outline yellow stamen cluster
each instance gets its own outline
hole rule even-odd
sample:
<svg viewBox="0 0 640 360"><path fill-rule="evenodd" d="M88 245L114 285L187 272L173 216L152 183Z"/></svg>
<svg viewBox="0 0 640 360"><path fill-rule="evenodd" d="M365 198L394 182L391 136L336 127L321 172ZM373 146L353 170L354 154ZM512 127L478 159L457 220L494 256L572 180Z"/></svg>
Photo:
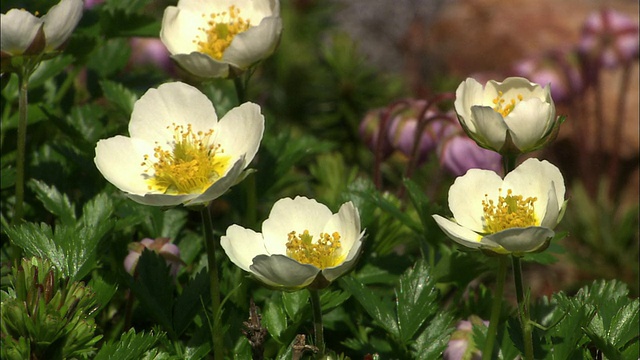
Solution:
<svg viewBox="0 0 640 360"><path fill-rule="evenodd" d="M307 229L302 234L298 235L294 230L288 234L288 242L286 243L287 251L287 256L301 263L313 265L320 269L336 266L344 260L341 249L340 235L337 231L330 235L326 233L321 233L318 241L314 243L312 237Z"/></svg>
<svg viewBox="0 0 640 360"><path fill-rule="evenodd" d="M499 196L497 202L493 200L488 199L485 193L485 200L482 201L484 216L484 227L486 233L495 233L510 228L535 226L536 222L534 210L534 203L538 199L535 197L529 197L525 199L522 195L513 195L512 190L508 189L506 197ZM502 193L502 188L498 190Z"/></svg>
<svg viewBox="0 0 640 360"><path fill-rule="evenodd" d="M156 143L152 161L150 155L144 155L144 161L140 164L146 168L144 172L147 178L148 189L171 195L202 193L223 175L229 164L230 156L221 156L223 150L218 146L211 144L211 137L214 130L194 132L190 123L186 127L174 124L166 127L174 130L173 141L169 150ZM152 174L148 173L153 170Z"/></svg>
<svg viewBox="0 0 640 360"><path fill-rule="evenodd" d="M494 107L493 109L504 117L505 117L511 112L512 112L518 102L523 100L523 96L519 94L517 95L517 99L512 99L507 103L506 99L503 98L504 95L502 91L499 91L497 97L492 100Z"/></svg>
<svg viewBox="0 0 640 360"><path fill-rule="evenodd" d="M198 35L194 41L197 45L199 51L207 54L218 60L222 59L224 51L229 47L233 39L236 35L245 31L251 27L250 20L239 17L240 10L234 5L229 7L229 12L225 11L220 13L212 13L208 15L209 19L207 23L208 28L201 27L197 29L203 31L206 36L206 41L199 37ZM204 13L202 17L208 17Z"/></svg>

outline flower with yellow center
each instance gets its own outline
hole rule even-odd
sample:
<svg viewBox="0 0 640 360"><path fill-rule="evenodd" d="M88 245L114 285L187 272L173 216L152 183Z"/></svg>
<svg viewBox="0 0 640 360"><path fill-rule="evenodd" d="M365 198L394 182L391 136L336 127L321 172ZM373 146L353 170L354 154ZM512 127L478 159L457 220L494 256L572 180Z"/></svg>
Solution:
<svg viewBox="0 0 640 360"><path fill-rule="evenodd" d="M12 57L24 55L41 55L54 54L64 46L81 18L83 9L83 0L63 0L51 7L45 15L38 17L38 13L33 14L23 9L12 9L0 16L0 36L1 40L0 51L3 71L11 69L10 61Z"/></svg>
<svg viewBox="0 0 640 360"><path fill-rule="evenodd" d="M267 220L262 223L262 234L236 225L230 226L221 240L221 244L227 255L234 264L251 274L268 286L291 290L307 287L322 288L348 271L354 266L360 251L364 235L361 231L358 209L350 202L343 204L337 213L333 214L326 206L306 197L280 199L274 205Z"/></svg>
<svg viewBox="0 0 640 360"><path fill-rule="evenodd" d="M137 202L150 205L167 206L182 204L189 205L204 204L222 195L241 178L242 173L256 154L264 129L264 119L258 105L249 102L232 109L219 122L213 105L205 95L192 86L179 82L162 84L158 89L151 89L135 103L129 126L130 137L120 136L98 141L94 162L105 178Z"/></svg>
<svg viewBox="0 0 640 360"><path fill-rule="evenodd" d="M505 79L503 82L489 81L484 87L474 79L469 78L460 84L456 91L455 109L460 123L467 134L482 147L507 155L515 155L532 151L543 147L556 136L563 118L556 118L555 105L551 97L549 84L544 88L524 78L513 77Z"/></svg>
<svg viewBox="0 0 640 360"><path fill-rule="evenodd" d="M170 6L164 12L160 37L175 61L187 71L202 78L227 77L237 75L256 63L272 54L279 41L282 29L282 21L279 14L280 10L279 0L180 0L176 7Z"/></svg>
<svg viewBox="0 0 640 360"><path fill-rule="evenodd" d="M474 169L469 170L465 175L456 179L449 191L449 207L453 215L451 221L439 215L432 215L439 226L452 240L464 246L502 254L513 254L517 255L544 250L555 234L553 230L561 218L566 204L564 199L565 191L564 179L558 168L546 161L531 158L527 160L503 178L493 171Z"/></svg>

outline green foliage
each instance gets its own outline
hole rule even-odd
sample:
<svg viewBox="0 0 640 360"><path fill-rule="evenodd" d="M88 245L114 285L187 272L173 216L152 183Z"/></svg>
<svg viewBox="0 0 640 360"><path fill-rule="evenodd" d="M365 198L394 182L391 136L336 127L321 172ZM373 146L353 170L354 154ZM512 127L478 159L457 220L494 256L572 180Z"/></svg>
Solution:
<svg viewBox="0 0 640 360"><path fill-rule="evenodd" d="M149 350L159 341L163 334L156 334L152 332L148 333L143 332L137 333L133 328L127 332L123 333L121 337L115 341L104 344L94 358L96 360L106 360L110 359L133 360L142 359L145 354ZM149 354L143 358L148 358Z"/></svg>
<svg viewBox="0 0 640 360"><path fill-rule="evenodd" d="M33 258L22 260L19 266L13 266L9 280L14 286L7 292L2 292L2 357L8 359L46 358L50 359L89 358L96 350L95 346L102 336L95 334L96 326L93 318L99 305L98 300L108 301L108 296L102 296L98 299L92 289L80 282L70 281L48 260Z"/></svg>

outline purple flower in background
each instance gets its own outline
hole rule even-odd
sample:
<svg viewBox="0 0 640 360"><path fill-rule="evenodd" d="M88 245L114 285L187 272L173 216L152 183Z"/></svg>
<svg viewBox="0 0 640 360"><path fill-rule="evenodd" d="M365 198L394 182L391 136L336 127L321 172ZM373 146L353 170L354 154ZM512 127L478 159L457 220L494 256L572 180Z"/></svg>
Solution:
<svg viewBox="0 0 640 360"><path fill-rule="evenodd" d="M359 129L359 133L362 140L373 153L376 153L378 146L378 141L384 116L386 112L386 108L380 108L374 109L368 111L362 120ZM387 136L383 135L381 147L382 159L386 159L393 151L393 150Z"/></svg>
<svg viewBox="0 0 640 360"><path fill-rule="evenodd" d="M124 261L124 265L125 269L129 274L134 275L137 264L143 250L148 249L157 253L165 259L167 264L170 268L170 272L173 277L176 277L180 266L184 264L180 258L180 251L177 245L170 243L168 238L158 238L156 239L146 238L141 241L132 243L129 246L129 252Z"/></svg>
<svg viewBox="0 0 640 360"><path fill-rule="evenodd" d="M105 0L84 0L84 8L88 10L92 8L105 2Z"/></svg>
<svg viewBox="0 0 640 360"><path fill-rule="evenodd" d="M579 51L588 58L593 59L597 64L608 68L612 68L622 64L626 64L637 58L639 53L639 24L626 15L611 9L603 9L588 16L583 26L582 35L579 45Z"/></svg>
<svg viewBox="0 0 640 360"><path fill-rule="evenodd" d="M162 42L157 38L152 38L132 37L130 40L130 45L132 50L131 55L128 63L133 66L139 66L150 65L155 66L169 73L173 72L174 68L173 62L171 61L170 54Z"/></svg>
<svg viewBox="0 0 640 360"><path fill-rule="evenodd" d="M513 75L531 79L532 82L540 84L550 84L551 95L554 100L560 102L569 100L584 89L584 84L575 54L574 52L556 51L543 57L524 59L514 64L513 69Z"/></svg>
<svg viewBox="0 0 640 360"><path fill-rule="evenodd" d="M488 170L492 170L501 174L502 162L502 158L499 153L479 147L474 141L465 135L460 127L458 123L451 123L446 131L451 134L442 141L438 149L438 154L441 166L443 168L454 176L462 176L470 169L474 168Z"/></svg>
<svg viewBox="0 0 640 360"><path fill-rule="evenodd" d="M474 316L471 321L467 320L459 321L443 354L443 360L460 360L464 359L473 360L478 360L482 358L482 353L480 350L476 349L473 343L469 341L469 337L472 337L473 323L483 323L486 327L490 323L487 321L482 321L481 319Z"/></svg>
<svg viewBox="0 0 640 360"><path fill-rule="evenodd" d="M394 149L399 151L407 157L411 157L415 146L416 132L419 126L419 118L427 104L426 100L420 100L408 99L408 106L399 111L389 124L388 139ZM437 111L429 110L422 117L423 121L428 121L421 136L418 154L418 164L423 163L436 148L440 139L444 136L444 132L447 128L447 120L438 115Z"/></svg>

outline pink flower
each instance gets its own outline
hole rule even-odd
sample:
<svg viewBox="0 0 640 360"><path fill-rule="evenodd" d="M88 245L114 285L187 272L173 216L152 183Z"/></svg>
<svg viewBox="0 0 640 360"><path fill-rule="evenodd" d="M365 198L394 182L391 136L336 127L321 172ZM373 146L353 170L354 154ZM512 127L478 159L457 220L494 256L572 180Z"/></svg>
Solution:
<svg viewBox="0 0 640 360"><path fill-rule="evenodd" d="M443 168L454 176L462 176L470 169L476 168L477 169L492 170L500 174L502 166L502 158L499 153L479 147L473 140L465 135L458 123L451 123L445 132L451 134L443 140L438 148L438 154L441 167Z"/></svg>
<svg viewBox="0 0 640 360"><path fill-rule="evenodd" d="M130 40L130 45L132 50L129 62L130 65L137 66L151 65L164 70L165 72L170 73L174 70L174 66L170 58L170 54L162 42L157 38L152 38L132 37Z"/></svg>
<svg viewBox="0 0 640 360"><path fill-rule="evenodd" d="M460 360L464 359L475 360L479 360L482 356L482 352L474 347L472 343L469 342L469 337L473 336L472 331L474 322L476 324L483 323L486 327L490 323L487 321L482 321L479 317L472 316L471 321L465 320L458 322L456 329L453 333L447 347L443 354L443 360Z"/></svg>
<svg viewBox="0 0 640 360"><path fill-rule="evenodd" d="M163 257L170 268L171 275L175 278L180 266L184 264L180 258L180 249L174 244L169 242L169 238L158 238L156 239L146 238L141 241L132 243L128 246L130 250L124 261L124 265L125 269L129 274L134 275L138 261L144 249L148 249L157 253Z"/></svg>
<svg viewBox="0 0 640 360"><path fill-rule="evenodd" d="M587 57L596 61L598 65L604 66L606 68L612 68L622 64L626 64L637 58L639 53L639 24L626 15L611 9L604 9L588 16L583 26L582 35L579 45L579 51Z"/></svg>

